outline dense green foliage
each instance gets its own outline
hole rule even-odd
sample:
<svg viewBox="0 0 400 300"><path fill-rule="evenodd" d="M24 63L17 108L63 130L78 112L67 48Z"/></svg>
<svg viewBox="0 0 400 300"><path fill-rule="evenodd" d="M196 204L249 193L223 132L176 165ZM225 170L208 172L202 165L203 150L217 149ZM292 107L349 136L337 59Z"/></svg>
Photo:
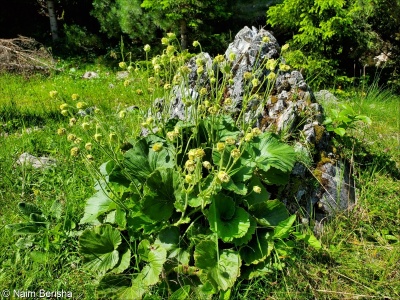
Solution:
<svg viewBox="0 0 400 300"><path fill-rule="evenodd" d="M280 4L270 7L267 13L267 23L280 32L285 34L287 38L291 38L290 42L293 46L293 50L287 54L288 63L299 69L303 69L309 78L314 79L317 87L323 83L337 83L341 86L344 82L336 76L344 74L350 77L359 76L360 68L365 75L365 66L374 66L373 57L381 53L389 54L393 64L398 60L398 49L399 45L398 32L400 1L353 0L331 1L309 1L285 0ZM396 85L397 71L395 66L388 66L392 76L392 83ZM337 67L342 70L341 74L336 72Z"/></svg>

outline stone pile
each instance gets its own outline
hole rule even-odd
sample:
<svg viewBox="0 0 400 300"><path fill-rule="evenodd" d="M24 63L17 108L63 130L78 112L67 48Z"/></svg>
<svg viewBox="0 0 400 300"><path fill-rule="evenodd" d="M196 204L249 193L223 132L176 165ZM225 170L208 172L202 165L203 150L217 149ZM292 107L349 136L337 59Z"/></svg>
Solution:
<svg viewBox="0 0 400 300"><path fill-rule="evenodd" d="M279 72L273 87L267 94L267 99L257 99L249 101L245 110L248 118L257 119L257 126L264 131L269 131L277 133L290 143L294 145L298 153L308 164L298 162L295 166L290 181L285 188L274 196L283 201L292 212L298 211L300 205L310 216L320 221L338 212L350 208L355 202L355 194L354 183L349 162L340 159L333 146L331 137L322 124L324 117L323 107L317 102L313 92L304 79L300 71L293 71ZM271 71L259 66L268 59L279 59L281 48L273 35L265 30L245 27L236 36L225 52L226 61L234 57L231 67L232 77L231 83L227 88L226 97L232 98L232 115L241 110L248 83L244 80L244 74L249 71L264 84L258 92L268 88L266 77ZM205 63L205 69L212 69L212 59L208 53L202 53L188 61L187 65L190 69L189 82L186 86L175 86L172 90L173 98L168 108L164 107L164 99L157 99L154 106L161 110L168 109L170 118L190 119L190 107L187 107L187 99L196 100L199 94L199 87L206 87L210 84L207 72L202 73L198 79L196 60L200 57ZM317 95L328 101L335 98L324 92Z"/></svg>

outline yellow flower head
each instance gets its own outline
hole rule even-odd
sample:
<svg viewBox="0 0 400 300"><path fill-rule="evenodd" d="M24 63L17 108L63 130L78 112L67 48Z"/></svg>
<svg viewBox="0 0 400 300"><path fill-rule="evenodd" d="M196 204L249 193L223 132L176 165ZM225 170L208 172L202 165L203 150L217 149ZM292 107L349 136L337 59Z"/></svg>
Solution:
<svg viewBox="0 0 400 300"><path fill-rule="evenodd" d="M262 42L267 43L271 40L270 39L268 36L264 36L262 39Z"/></svg>
<svg viewBox="0 0 400 300"><path fill-rule="evenodd" d="M207 94L207 88L203 87L204 88L201 88L199 92L201 96L203 96Z"/></svg>
<svg viewBox="0 0 400 300"><path fill-rule="evenodd" d="M238 159L241 155L241 153L239 149L236 148L231 151L231 155L234 159Z"/></svg>
<svg viewBox="0 0 400 300"><path fill-rule="evenodd" d="M168 38L171 39L171 40L176 38L176 37L175 33L172 32L168 32L167 35Z"/></svg>
<svg viewBox="0 0 400 300"><path fill-rule="evenodd" d="M282 71L289 71L290 70L290 66L286 64L280 64L279 69Z"/></svg>
<svg viewBox="0 0 400 300"><path fill-rule="evenodd" d="M97 134L94 135L94 139L98 142L100 142L102 139L102 135L97 133Z"/></svg>
<svg viewBox="0 0 400 300"><path fill-rule="evenodd" d="M262 131L257 127L256 127L252 129L252 132L254 136L258 136L261 135Z"/></svg>
<svg viewBox="0 0 400 300"><path fill-rule="evenodd" d="M195 150L195 157L197 158L201 158L205 156L205 151L201 148L199 148Z"/></svg>
<svg viewBox="0 0 400 300"><path fill-rule="evenodd" d="M271 81L275 79L276 77L276 73L272 72L271 72L267 75L267 79Z"/></svg>
<svg viewBox="0 0 400 300"><path fill-rule="evenodd" d="M250 72L245 72L243 76L245 80L248 80L252 78L252 73Z"/></svg>
<svg viewBox="0 0 400 300"><path fill-rule="evenodd" d="M163 147L162 143L155 143L152 147L153 151L158 152L160 152L163 148Z"/></svg>
<svg viewBox="0 0 400 300"><path fill-rule="evenodd" d="M229 145L233 145L237 142L236 141L233 137L228 137L227 139L226 137L225 143Z"/></svg>
<svg viewBox="0 0 400 300"><path fill-rule="evenodd" d="M199 66L196 71L198 75L199 73L199 75L202 74L204 71L204 67L203 66Z"/></svg>
<svg viewBox="0 0 400 300"><path fill-rule="evenodd" d="M232 99L228 97L229 98L225 98L224 103L224 105L229 106L233 105L232 104Z"/></svg>
<svg viewBox="0 0 400 300"><path fill-rule="evenodd" d="M281 49L282 51L282 52L287 50L289 48L289 44L288 43L284 45L283 45Z"/></svg>
<svg viewBox="0 0 400 300"><path fill-rule="evenodd" d="M87 106L88 105L84 102L78 102L76 105L77 108L80 109L85 109Z"/></svg>
<svg viewBox="0 0 400 300"><path fill-rule="evenodd" d="M211 163L208 161L204 161L202 164L205 169L210 170L212 167Z"/></svg>
<svg viewBox="0 0 400 300"><path fill-rule="evenodd" d="M51 98L55 98L58 94L58 92L54 90L52 91L50 91L49 94Z"/></svg>
<svg viewBox="0 0 400 300"><path fill-rule="evenodd" d="M219 171L217 175L217 178L222 182L226 183L230 181L230 176L224 171Z"/></svg>
<svg viewBox="0 0 400 300"><path fill-rule="evenodd" d="M216 146L216 150L219 152L220 152L224 151L225 147L225 144L221 142L218 142Z"/></svg>
<svg viewBox="0 0 400 300"><path fill-rule="evenodd" d="M85 144L85 148L87 151L91 151L92 149L92 145L93 147L92 143L89 142Z"/></svg>
<svg viewBox="0 0 400 300"><path fill-rule="evenodd" d="M79 95L77 94L72 94L71 97L73 101L77 101L75 100L79 99Z"/></svg>
<svg viewBox="0 0 400 300"><path fill-rule="evenodd" d="M63 116L67 116L68 114L68 110L62 110L61 113Z"/></svg>
<svg viewBox="0 0 400 300"><path fill-rule="evenodd" d="M124 62L120 62L119 65L119 66L121 69L125 69L127 66L128 65Z"/></svg>
<svg viewBox="0 0 400 300"><path fill-rule="evenodd" d="M223 55L218 55L214 58L214 62L219 63L225 62L224 61L225 59Z"/></svg>
<svg viewBox="0 0 400 300"><path fill-rule="evenodd" d="M89 130L90 128L90 123L86 122L83 122L81 125L84 130Z"/></svg>
<svg viewBox="0 0 400 300"><path fill-rule="evenodd" d="M118 137L116 133L110 133L109 136L109 140L111 143L116 142L118 141Z"/></svg>
<svg viewBox="0 0 400 300"><path fill-rule="evenodd" d="M57 134L60 135L65 135L66 133L66 129L64 128L60 128L57 130Z"/></svg>
<svg viewBox="0 0 400 300"><path fill-rule="evenodd" d="M144 51L147 52L149 52L151 49L150 45L148 44L147 43L144 47Z"/></svg>
<svg viewBox="0 0 400 300"><path fill-rule="evenodd" d="M194 47L196 47L200 46L200 43L198 41L194 41L193 44Z"/></svg>
<svg viewBox="0 0 400 300"><path fill-rule="evenodd" d="M87 160L92 161L94 160L94 158L91 154L87 154L86 157Z"/></svg>
<svg viewBox="0 0 400 300"><path fill-rule="evenodd" d="M189 150L188 154L189 160L194 160L196 156L196 149L192 149L190 150Z"/></svg>
<svg viewBox="0 0 400 300"><path fill-rule="evenodd" d="M76 124L77 120L76 118L72 118L69 120L69 124L70 126L74 126Z"/></svg>
<svg viewBox="0 0 400 300"><path fill-rule="evenodd" d="M67 139L69 141L73 141L77 139L76 135L74 134L68 134Z"/></svg>
<svg viewBox="0 0 400 300"><path fill-rule="evenodd" d="M236 57L236 54L232 52L229 54L229 59L230 61L234 61Z"/></svg>
<svg viewBox="0 0 400 300"><path fill-rule="evenodd" d="M60 110L65 110L68 106L68 104L64 103L60 105Z"/></svg>
<svg viewBox="0 0 400 300"><path fill-rule="evenodd" d="M261 187L256 185L256 186L253 187L253 191L258 194L260 194L262 190Z"/></svg>
<svg viewBox="0 0 400 300"><path fill-rule="evenodd" d="M75 157L78 156L80 151L78 147L75 147L71 148L70 152L71 156Z"/></svg>
<svg viewBox="0 0 400 300"><path fill-rule="evenodd" d="M248 133L244 136L246 137L244 138L246 142L251 141L253 139L254 135L253 133Z"/></svg>
<svg viewBox="0 0 400 300"><path fill-rule="evenodd" d="M253 88L254 87L255 87L259 85L259 80L256 78L255 77L252 81Z"/></svg>
<svg viewBox="0 0 400 300"><path fill-rule="evenodd" d="M185 167L188 171L189 172L191 173L192 172L196 169L195 168L196 165L194 161L189 159L189 161L188 159L185 163Z"/></svg>
<svg viewBox="0 0 400 300"><path fill-rule="evenodd" d="M189 174L185 176L185 182L187 183L191 183L193 180L193 176Z"/></svg>
<svg viewBox="0 0 400 300"><path fill-rule="evenodd" d="M167 37L163 37L161 40L161 43L164 45L168 45L169 43L169 39Z"/></svg>
<svg viewBox="0 0 400 300"><path fill-rule="evenodd" d="M125 118L126 114L126 111L125 110L121 110L118 115L120 119L121 117L121 119Z"/></svg>
<svg viewBox="0 0 400 300"><path fill-rule="evenodd" d="M267 61L265 66L266 68L267 69L271 71L274 71L276 67L277 63L278 62L274 59L268 59L268 61Z"/></svg>

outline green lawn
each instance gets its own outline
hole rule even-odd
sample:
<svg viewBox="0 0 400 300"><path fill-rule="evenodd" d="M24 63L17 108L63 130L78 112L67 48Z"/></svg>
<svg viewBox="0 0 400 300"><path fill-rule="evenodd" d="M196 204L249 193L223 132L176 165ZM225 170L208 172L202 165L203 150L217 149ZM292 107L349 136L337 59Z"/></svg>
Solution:
<svg viewBox="0 0 400 300"><path fill-rule="evenodd" d="M61 116L59 106L65 102L75 105L71 94L79 94L79 100L101 109L103 116L107 116L108 129L119 130L126 136L138 133L141 114L135 111L128 114L123 125L118 118L118 112L127 106L136 105L145 111L153 99L147 92L147 82L139 75L130 82L116 79L114 71L99 69L100 79L85 80L81 78L84 70L54 74L49 77L35 76L29 78L4 74L0 76L0 125L0 173L0 287L19 290L72 290L75 299L96 299L96 277L84 268L77 250L77 237L58 234L54 226L49 234L50 240L42 240L28 252L14 245L18 238L4 226L23 221L16 205L21 201L35 204L50 215L55 199L62 205L62 216L53 222L71 222L78 224L83 214L84 201L93 193L93 173L106 159L106 153L95 147L91 153L95 161L70 156L70 149L74 144L56 132L61 127L81 138L83 145L91 137L79 126L69 126L69 117ZM231 299L400 299L400 120L400 98L387 91L374 88L365 96L354 96L340 100L340 103L350 103L357 113L369 116L373 122L371 126L362 125L349 132L356 139L350 140L344 152L346 156L354 161L358 191L358 201L354 209L331 220L325 228L320 238L324 248L321 252L309 248L299 249L295 259L286 261L284 269L267 277L241 282L232 290ZM16 165L16 160L25 151L37 156L51 156L59 162L55 169L37 170ZM52 248L45 257L39 255L37 250ZM323 104L328 114L333 104ZM58 91L57 97L50 97L49 91ZM39 130L29 130L37 126Z"/></svg>

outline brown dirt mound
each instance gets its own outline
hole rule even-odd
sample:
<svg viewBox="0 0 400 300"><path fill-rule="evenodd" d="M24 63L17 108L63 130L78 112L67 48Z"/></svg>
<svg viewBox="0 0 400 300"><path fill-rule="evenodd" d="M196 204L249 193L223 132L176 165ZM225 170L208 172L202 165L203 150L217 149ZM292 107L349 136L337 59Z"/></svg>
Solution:
<svg viewBox="0 0 400 300"><path fill-rule="evenodd" d="M0 39L0 72L13 72L26 74L39 72L44 73L48 73L50 70L55 69L53 57L49 51L41 44L32 38L20 36L18 38L10 39Z"/></svg>

